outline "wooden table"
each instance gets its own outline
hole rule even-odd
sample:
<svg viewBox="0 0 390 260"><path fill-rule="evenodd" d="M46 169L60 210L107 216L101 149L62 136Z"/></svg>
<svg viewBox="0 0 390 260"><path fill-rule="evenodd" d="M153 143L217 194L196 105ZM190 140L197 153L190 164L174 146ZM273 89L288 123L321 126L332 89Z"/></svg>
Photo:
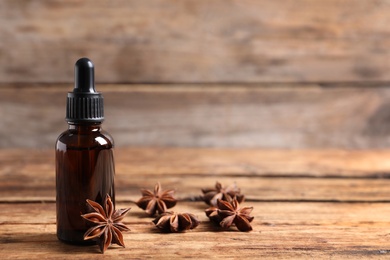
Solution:
<svg viewBox="0 0 390 260"><path fill-rule="evenodd" d="M221 149L145 148L116 149L116 190L118 207L133 207L124 221L132 230L124 234L126 249L112 245L104 255L100 254L97 246L82 247L63 244L56 239L55 212L55 193L54 152L50 150L0 149L0 254L2 258L22 259L63 258L81 259L102 258L122 259L137 258L181 258L185 257L202 258L285 258L364 259L372 257L388 259L390 252L390 182L388 178L390 171L390 151L381 150L359 151L331 150L297 150ZM221 232L209 222L203 211L208 207L204 202L196 200L201 193L200 188L212 187L217 180L226 185L236 182L247 197L244 205L254 207L253 231L248 233L238 232L233 227L230 231ZM175 188L179 201L175 211L195 213L202 222L199 227L189 232L176 234L163 234L157 231L150 219L134 203L140 196L139 187L152 188L158 180L166 188Z"/></svg>

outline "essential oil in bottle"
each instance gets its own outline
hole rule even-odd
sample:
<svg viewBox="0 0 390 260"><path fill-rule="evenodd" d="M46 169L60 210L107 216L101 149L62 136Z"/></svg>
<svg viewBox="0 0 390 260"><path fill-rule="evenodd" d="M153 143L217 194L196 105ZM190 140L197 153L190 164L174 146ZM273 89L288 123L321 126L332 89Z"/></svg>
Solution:
<svg viewBox="0 0 390 260"><path fill-rule="evenodd" d="M89 227L87 222L80 215L87 213L88 209L86 199L95 201L102 205L106 194L110 195L115 203L114 180L115 171L113 151L114 143L112 138L109 134L102 130L101 125L104 119L103 96L95 90L94 79L94 65L88 58L80 58L75 65L75 83L73 92L68 93L66 113L66 120L69 128L59 136L56 143L56 200L57 222L57 236L60 241L75 244L90 244L95 242L84 241L83 236Z"/></svg>

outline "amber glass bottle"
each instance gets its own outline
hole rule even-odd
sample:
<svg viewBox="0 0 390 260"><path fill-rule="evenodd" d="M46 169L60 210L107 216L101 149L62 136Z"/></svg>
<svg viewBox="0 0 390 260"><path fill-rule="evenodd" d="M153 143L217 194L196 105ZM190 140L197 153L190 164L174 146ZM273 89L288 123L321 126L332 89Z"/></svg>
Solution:
<svg viewBox="0 0 390 260"><path fill-rule="evenodd" d="M114 180L115 175L113 149L114 145L112 137L101 129L101 124L104 118L103 111L103 98L101 94L95 91L94 82L94 68L92 62L85 57L76 62L75 69L75 87L73 92L68 93L66 120L69 125L68 129L59 136L56 145L56 180L57 234L59 240L69 243L78 244L90 244L95 242L84 241L83 236L89 226L81 216L87 212L86 198L102 204L106 193L115 201Z"/></svg>

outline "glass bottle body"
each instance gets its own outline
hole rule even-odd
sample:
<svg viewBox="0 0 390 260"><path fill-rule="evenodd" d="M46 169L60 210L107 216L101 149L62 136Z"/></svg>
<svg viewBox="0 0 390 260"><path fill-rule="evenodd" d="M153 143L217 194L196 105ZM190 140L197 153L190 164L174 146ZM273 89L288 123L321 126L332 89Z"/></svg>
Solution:
<svg viewBox="0 0 390 260"><path fill-rule="evenodd" d="M106 194L109 194L115 203L114 179L115 171L113 151L114 146L112 136L101 130L101 123L89 124L69 124L69 128L58 137L56 144L56 198L57 220L57 237L62 241L74 244L93 244L94 242L88 241L84 241L83 236L85 232L90 226L81 216L89 211L86 202L86 198L95 201L102 205Z"/></svg>

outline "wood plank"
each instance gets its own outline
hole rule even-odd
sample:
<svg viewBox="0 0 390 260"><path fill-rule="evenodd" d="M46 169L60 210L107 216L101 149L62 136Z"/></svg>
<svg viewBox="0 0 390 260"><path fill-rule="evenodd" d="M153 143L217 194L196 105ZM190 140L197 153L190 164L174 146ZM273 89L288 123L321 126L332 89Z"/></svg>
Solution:
<svg viewBox="0 0 390 260"><path fill-rule="evenodd" d="M140 210L135 208L125 220L132 230L125 234L126 249L115 247L106 251L105 258L135 258L156 257L161 258L184 257L226 257L257 257L287 259L292 257L344 259L351 256L355 259L366 259L370 257L388 257L389 244L387 227L388 223L386 216L389 212L388 204L362 204L306 203L254 203L254 231L249 233L231 232L216 232L215 227L209 225L204 215L199 215L203 223L196 229L187 233L166 235L158 233L150 222L150 218L142 217ZM19 209L15 211L9 204L1 204L2 209L8 207L13 210L10 216L16 214L16 221L23 218L19 214L25 216L21 223L15 224L11 222L7 223L1 222L0 227L0 241L2 245L0 249L3 256L36 259L49 255L53 258L59 258L71 253L73 259L83 259L90 258L92 253L96 253L96 257L104 257L99 255L97 247L78 247L62 244L56 240L54 219L36 218L22 210L23 207L28 207L43 215L49 214L54 215L54 204L21 204ZM181 209L193 208L192 212L202 213L201 209L206 205L192 202L186 202ZM30 220L38 222L27 223ZM38 210L33 208L38 205ZM50 223L41 223L46 221Z"/></svg>
<svg viewBox="0 0 390 260"><path fill-rule="evenodd" d="M277 81L288 82L389 80L390 63L388 15L390 7L385 1L357 0L335 0L319 1L301 0L287 1L215 0L211 3L206 0L188 0L184 1L160 0L149 3L140 0L108 2L101 0L79 1L25 0L19 1L8 0L0 2L0 32L1 37L0 46L0 82L71 82L73 78L73 64L80 56L89 56L97 64L97 73L99 82L264 82Z"/></svg>
<svg viewBox="0 0 390 260"><path fill-rule="evenodd" d="M287 150L265 149L235 149L181 148L147 148L119 148L115 149L116 169L117 175L132 176L162 178L166 176L174 177L195 176L207 176L211 177L230 176L234 177L239 176L277 177L290 176L296 177L373 178L387 178L390 171L389 150ZM34 175L38 180L35 184L43 181L47 183L54 181L54 151L50 149L0 149L0 176L6 180L12 179L23 181L25 177L30 181L34 181Z"/></svg>
<svg viewBox="0 0 390 260"><path fill-rule="evenodd" d="M116 179L116 191L120 194L116 197L118 201L136 201L141 197L139 189L142 187L152 189L157 181L164 183L164 188L176 188L176 197L180 200L201 200L201 193L200 188L206 185L212 187L217 179L224 184L238 183L248 201L314 201L353 202L390 202L390 196L388 188L390 184L390 180L363 180L335 179L331 180L296 178L298 179L280 178L246 178L234 177L236 178L212 177L182 178L180 177L156 178L148 181L144 178L135 178L131 175L131 181L123 181L124 177ZM1 187L1 197L0 202L24 202L28 201L33 202L55 202L55 186L53 182L46 186L43 184L35 186L25 185L18 183L8 188L9 182L5 182ZM181 186L186 183L191 183L191 186ZM126 180L130 177L126 175Z"/></svg>
<svg viewBox="0 0 390 260"><path fill-rule="evenodd" d="M320 202L324 201L343 202L390 202L390 192L388 188L390 184L390 180L386 179L379 179L375 180L369 179L334 179L286 178L227 177L215 176L211 177L201 176L196 177L176 176L169 175L165 177L142 177L131 175L117 175L116 184L117 200L133 202L140 198L140 188L147 188L151 190L158 181L164 184L164 188L174 188L176 191L176 198L180 200L201 200L201 187L213 187L217 179L224 185L237 183L248 201L316 201ZM8 181L6 180L1 183L0 202L38 202L42 201L47 202L55 202L55 185L53 181L49 183L29 184L22 182Z"/></svg>
<svg viewBox="0 0 390 260"><path fill-rule="evenodd" d="M236 183L240 188L248 201L310 201L359 202L363 201L368 202L390 202L390 192L388 188L390 184L390 180L386 179L378 179L374 180L370 179L328 179L296 178L268 178L244 177L202 176L195 177L179 176L156 177L140 178L123 175L116 179L118 196L118 200L125 201L137 201L140 197L139 189L142 187L152 189L157 181L163 183L166 188L176 188L176 195L179 200L201 200L202 193L200 189L203 187L214 187L216 179L225 185Z"/></svg>
<svg viewBox="0 0 390 260"><path fill-rule="evenodd" d="M106 119L104 126L115 138L117 147L134 146L224 147L245 148L285 148L289 149L318 148L336 148L355 149L388 148L390 144L390 129L388 125L390 97L390 89L386 83L375 84L330 84L325 87L321 84L279 84L239 85L198 85L174 85L106 85L98 86L98 90L104 92ZM0 110L3 122L0 126L0 148L22 147L37 148L52 148L57 137L67 126L64 121L66 93L73 88L69 85L45 85L41 87L26 84L0 88Z"/></svg>
<svg viewBox="0 0 390 260"><path fill-rule="evenodd" d="M390 151L373 150L369 151L353 151L333 150L325 151L247 150L219 149L147 148L116 149L116 187L119 201L135 201L140 197L139 188L152 188L156 182L160 181L166 188L175 188L177 192L177 197L182 200L196 200L201 194L200 188L211 187L218 181L226 185L236 182L250 201L389 201L390 196L389 189L390 179L384 177L388 177ZM54 153L49 150L36 151L32 150L0 150L0 202L43 201L55 201L55 184Z"/></svg>
<svg viewBox="0 0 390 260"><path fill-rule="evenodd" d="M383 226L388 225L390 210L389 203L375 203L369 202L355 203L311 202L265 202L245 201L242 205L255 207L252 214L255 218L253 223L255 230L260 231L265 227L272 227L293 225L310 226L365 226L374 225ZM21 203L16 204L10 203L0 203L0 210L6 214L0 214L0 225L32 224L55 224L56 220L55 211L55 203ZM179 212L189 212L196 215L202 223L198 230L202 232L211 228L207 225L208 219L203 211L209 206L203 202L183 201L179 201L173 210ZM117 201L116 208L124 208L131 207L131 211L126 217L124 222L130 226L135 225L144 225L143 229L147 229L153 218L148 217L144 211L136 206L133 202L127 202Z"/></svg>

